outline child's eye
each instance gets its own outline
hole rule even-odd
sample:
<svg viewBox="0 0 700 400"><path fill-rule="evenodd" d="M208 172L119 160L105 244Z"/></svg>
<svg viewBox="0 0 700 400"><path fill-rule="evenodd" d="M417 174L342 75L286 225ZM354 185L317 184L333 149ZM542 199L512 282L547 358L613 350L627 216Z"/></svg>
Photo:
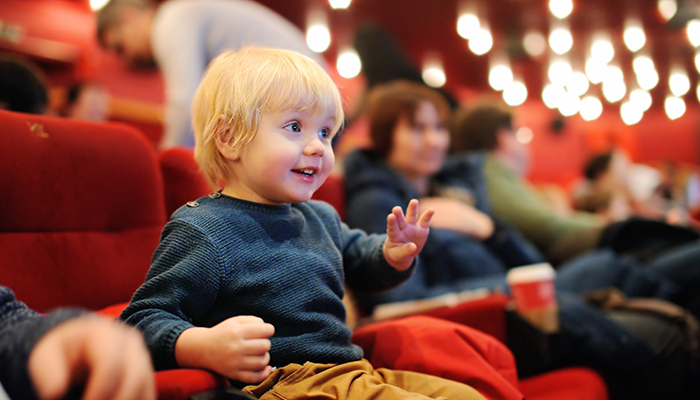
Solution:
<svg viewBox="0 0 700 400"><path fill-rule="evenodd" d="M283 128L293 132L301 132L301 125L297 122L292 122Z"/></svg>
<svg viewBox="0 0 700 400"><path fill-rule="evenodd" d="M331 131L329 128L325 128L319 131L319 136L322 138L327 138L331 136Z"/></svg>

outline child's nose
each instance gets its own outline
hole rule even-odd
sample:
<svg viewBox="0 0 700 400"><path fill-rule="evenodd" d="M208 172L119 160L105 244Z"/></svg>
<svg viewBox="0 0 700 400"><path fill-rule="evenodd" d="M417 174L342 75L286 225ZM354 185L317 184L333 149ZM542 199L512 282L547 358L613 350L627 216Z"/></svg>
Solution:
<svg viewBox="0 0 700 400"><path fill-rule="evenodd" d="M304 151L305 155L322 157L325 153L325 146L319 138L314 138L307 141Z"/></svg>

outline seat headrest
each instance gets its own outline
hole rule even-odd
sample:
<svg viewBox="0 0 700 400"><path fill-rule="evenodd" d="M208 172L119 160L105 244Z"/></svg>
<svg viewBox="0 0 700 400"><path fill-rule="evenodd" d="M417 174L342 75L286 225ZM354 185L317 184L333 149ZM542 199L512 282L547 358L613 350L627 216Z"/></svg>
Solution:
<svg viewBox="0 0 700 400"><path fill-rule="evenodd" d="M124 124L110 123L95 123L69 119L0 111L0 214L0 231L21 232L113 230L161 224L164 217L163 185L155 152L147 140L136 130Z"/></svg>

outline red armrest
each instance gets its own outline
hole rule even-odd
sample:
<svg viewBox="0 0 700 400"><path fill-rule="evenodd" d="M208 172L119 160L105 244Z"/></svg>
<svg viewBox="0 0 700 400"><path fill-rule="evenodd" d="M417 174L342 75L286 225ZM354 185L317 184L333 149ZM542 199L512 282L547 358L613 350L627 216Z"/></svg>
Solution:
<svg viewBox="0 0 700 400"><path fill-rule="evenodd" d="M463 302L453 306L440 308L422 313L422 314L454 322L471 327L488 334L494 337L503 343L506 343L506 306L510 299L509 296L502 294L494 294L486 297Z"/></svg>
<svg viewBox="0 0 700 400"><path fill-rule="evenodd" d="M222 376L205 370L189 369L175 369L171 370L159 371L155 373L157 396L158 400L187 400L194 394L220 387L228 386L228 381Z"/></svg>

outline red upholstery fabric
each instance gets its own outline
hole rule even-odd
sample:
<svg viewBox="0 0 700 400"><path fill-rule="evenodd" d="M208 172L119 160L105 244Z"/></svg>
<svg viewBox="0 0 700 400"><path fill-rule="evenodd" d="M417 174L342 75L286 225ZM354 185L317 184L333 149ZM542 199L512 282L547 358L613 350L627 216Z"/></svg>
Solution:
<svg viewBox="0 0 700 400"><path fill-rule="evenodd" d="M3 267L2 284L12 288L28 306L42 312L58 306L77 306L94 310L119 302L128 301L137 287L142 283L165 221L161 177L158 171L155 154L147 140L135 129L119 124L98 124L72 120L0 111L0 192L4 194L0 198L0 263Z"/></svg>
<svg viewBox="0 0 700 400"><path fill-rule="evenodd" d="M526 379L520 380L520 388L527 400L608 400L608 394L606 386L601 376L592 370L585 368L568 368L550 372Z"/></svg>
<svg viewBox="0 0 700 400"><path fill-rule="evenodd" d="M163 175L166 212L167 219L180 207L190 201L206 195L211 191L193 156L192 150L187 148L170 148L160 152L158 157L162 174Z"/></svg>
<svg viewBox="0 0 700 400"><path fill-rule="evenodd" d="M377 368L382 367L426 373L465 383L475 388L488 399L513 400L521 400L523 396L518 389L517 371L513 355L502 343L490 336L472 328L445 320L422 316L417 316L373 324L356 330L352 341L364 349L366 358Z"/></svg>
<svg viewBox="0 0 700 400"><path fill-rule="evenodd" d="M177 369L157 372L155 376L158 400L187 400L194 394L219 387L228 386L228 381L222 376L205 370L187 369Z"/></svg>
<svg viewBox="0 0 700 400"><path fill-rule="evenodd" d="M341 218L344 219L345 215L344 180L342 174L331 174L323 185L316 191L312 197L312 199L324 201L332 205Z"/></svg>
<svg viewBox="0 0 700 400"><path fill-rule="evenodd" d="M506 343L506 315L505 308L509 300L509 296L502 294L493 294L483 298L462 302L454 306L448 307L444 307L425 312L424 314L438 318L443 319L465 325L475 328L494 337L503 343Z"/></svg>
<svg viewBox="0 0 700 400"><path fill-rule="evenodd" d="M602 378L595 372L586 368L565 368L518 381L516 367L512 354L500 341L475 329L456 323L425 316L416 316L373 324L357 329L353 337L353 342L363 348L366 357L374 366L427 373L463 382L472 386L489 399L568 400L608 400L607 388Z"/></svg>
<svg viewBox="0 0 700 400"><path fill-rule="evenodd" d="M15 290L17 297L33 308L43 312L62 306L77 306L98 311L103 315L116 318L144 279L165 222L162 180L157 158L149 142L135 129L119 124L100 124L0 111L0 194L0 269L0 283ZM194 370L174 370L155 373L158 399L187 400L192 394L228 384L225 379L208 371Z"/></svg>

